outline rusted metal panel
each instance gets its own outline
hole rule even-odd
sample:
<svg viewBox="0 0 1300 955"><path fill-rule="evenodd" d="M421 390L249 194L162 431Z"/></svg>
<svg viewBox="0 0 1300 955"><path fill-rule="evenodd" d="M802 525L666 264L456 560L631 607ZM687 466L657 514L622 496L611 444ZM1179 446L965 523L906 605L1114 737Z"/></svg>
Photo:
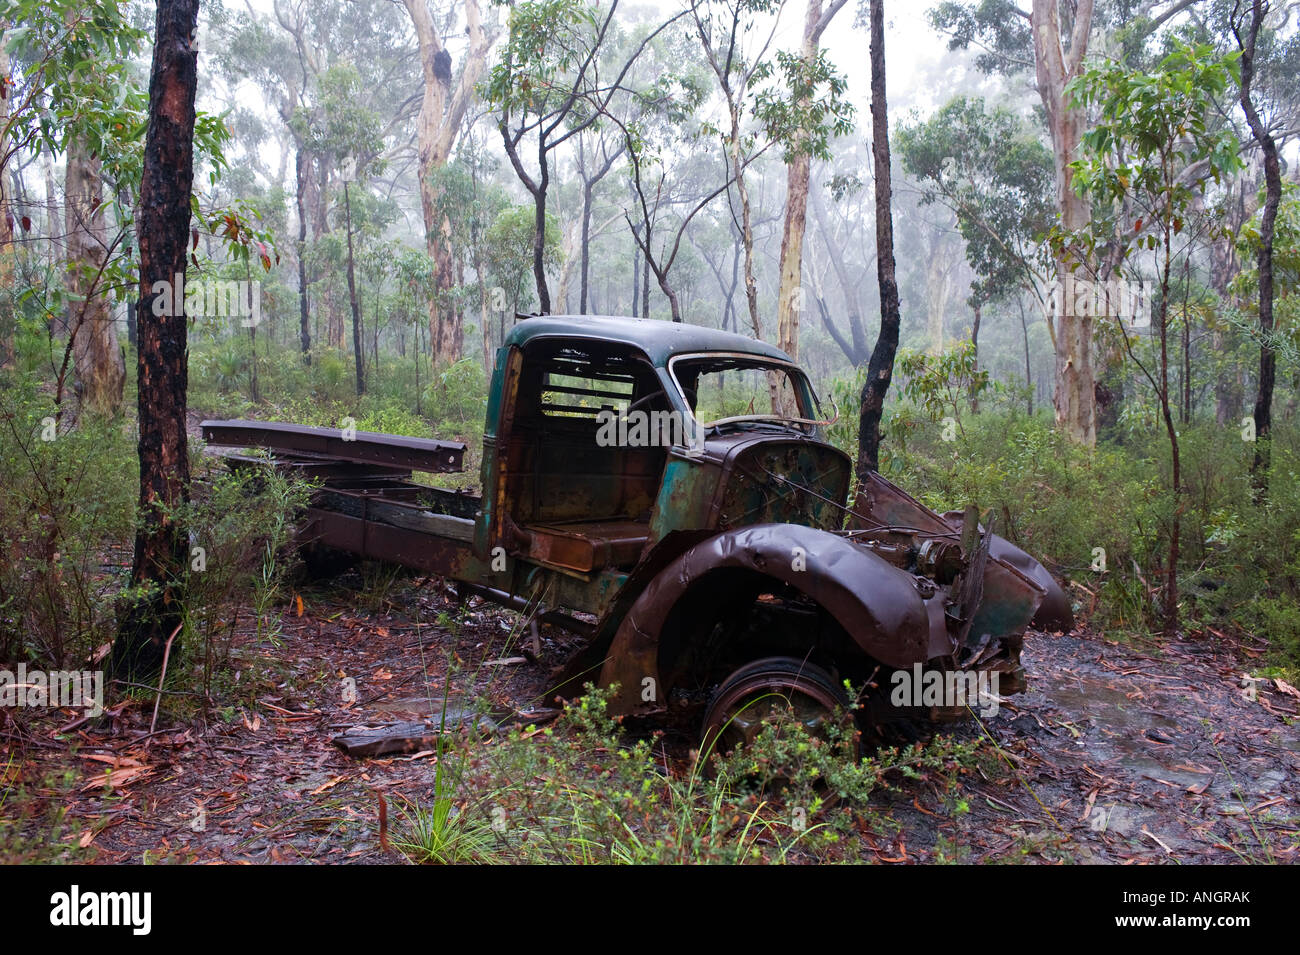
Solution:
<svg viewBox="0 0 1300 955"><path fill-rule="evenodd" d="M408 529L429 535L429 547L437 547L441 538L472 544L474 524L472 519L437 512L416 501L408 502L370 493L327 488L315 493L313 503L318 509L373 522L377 525L376 533L385 533L384 525Z"/></svg>
<svg viewBox="0 0 1300 955"><path fill-rule="evenodd" d="M317 479L326 482L343 482L352 486L364 484L383 484L395 480L408 480L412 477L411 471L345 461L318 455L280 452L276 453L274 464L280 470L308 480ZM220 455L232 469L265 468L269 461L264 457L234 452L228 452Z"/></svg>
<svg viewBox="0 0 1300 955"><path fill-rule="evenodd" d="M709 587L708 576L722 569L742 570L790 585L827 610L841 624L866 655L887 665L901 667L929 659L931 615L926 602L937 597L933 588L926 597L913 578L867 548L835 534L790 524L771 524L749 527L713 536L686 551L653 578L621 620L601 671L601 686L620 685L612 706L621 713L643 709L638 694L647 677L661 686L660 642L668 612L694 587Z"/></svg>
<svg viewBox="0 0 1300 955"><path fill-rule="evenodd" d="M208 420L201 423L202 436L209 444L226 447L258 447L301 454L319 455L329 459L410 471L414 470L441 473L462 471L466 446L462 443L383 434L365 431L347 432L340 430L280 423L236 420L226 421Z"/></svg>
<svg viewBox="0 0 1300 955"><path fill-rule="evenodd" d="M1003 585L993 590L1012 603L1029 600L1028 595L1015 593L1021 580L1028 579L1042 594L1030 616L1028 624L1044 630L1070 630L1075 624L1069 600L1057 582L1041 563L1003 537L993 535L989 545L992 569L1000 564L1003 570L990 569ZM885 526L910 528L935 538L956 538L960 531L963 517L961 511L941 515L931 510L879 475L873 473L865 487L860 489L849 524L851 528L865 529ZM987 614L1001 613L1008 617L1020 615L1008 606L987 608ZM988 625L991 632L999 632L990 621Z"/></svg>
<svg viewBox="0 0 1300 955"><path fill-rule="evenodd" d="M481 579L489 571L475 559L469 543L444 537L433 537L426 531L384 524L365 516L357 517L314 507L307 510L307 526L303 540L372 559L387 561L433 574L455 578Z"/></svg>
<svg viewBox="0 0 1300 955"><path fill-rule="evenodd" d="M649 540L649 524L629 521L592 521L565 525L530 525L525 531L528 538L525 550L527 556L538 561L586 573L606 567L630 567L635 565Z"/></svg>

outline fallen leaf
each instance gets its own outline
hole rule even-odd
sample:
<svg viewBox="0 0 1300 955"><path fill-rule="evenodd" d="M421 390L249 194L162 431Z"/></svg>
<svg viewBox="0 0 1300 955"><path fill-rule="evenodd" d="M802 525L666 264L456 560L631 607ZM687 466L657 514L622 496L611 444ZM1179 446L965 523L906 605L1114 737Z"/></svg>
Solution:
<svg viewBox="0 0 1300 955"><path fill-rule="evenodd" d="M106 787L113 789L123 787L138 777L152 773L152 768L140 766L132 766L112 770L105 773L91 776L83 786L82 791L89 792Z"/></svg>
<svg viewBox="0 0 1300 955"><path fill-rule="evenodd" d="M1284 694L1300 700L1300 690L1283 680L1274 678L1275 689Z"/></svg>
<svg viewBox="0 0 1300 955"><path fill-rule="evenodd" d="M310 792L309 795L316 795L326 791L332 788L345 780L347 776L336 776Z"/></svg>

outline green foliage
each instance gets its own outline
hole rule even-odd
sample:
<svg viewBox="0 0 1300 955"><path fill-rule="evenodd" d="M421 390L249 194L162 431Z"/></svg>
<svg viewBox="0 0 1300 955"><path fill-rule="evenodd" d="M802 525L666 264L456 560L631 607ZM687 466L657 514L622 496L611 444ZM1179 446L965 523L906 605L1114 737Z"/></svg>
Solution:
<svg viewBox="0 0 1300 955"><path fill-rule="evenodd" d="M382 133L383 121L376 111L368 107L362 94L363 80L357 68L348 62L329 67L316 78L319 89L318 101L311 108L297 107L289 125L308 149L321 156L330 167L339 167L349 160L353 163L353 178L382 173L385 163L379 158L384 148Z"/></svg>
<svg viewBox="0 0 1300 955"><path fill-rule="evenodd" d="M854 108L847 100L847 79L837 70L824 49L818 49L812 58L785 51L776 51L775 62L765 59L755 71L755 80L761 82L780 74L784 91L770 85L759 92L753 110L771 139L782 144L786 163L801 154L825 161L831 160L830 144L832 137L845 136L852 133Z"/></svg>
<svg viewBox="0 0 1300 955"><path fill-rule="evenodd" d="M505 208L497 214L484 236L488 269L504 290L507 297L507 305L517 311L522 308L521 295L531 273L536 217L535 209L530 205L517 205ZM561 256L561 242L559 221L552 213L547 212L543 263L549 268L559 264Z"/></svg>
<svg viewBox="0 0 1300 955"><path fill-rule="evenodd" d="M600 24L604 17L598 6L577 0L525 0L510 7L507 38L498 62L490 72L485 87L487 99L508 114L518 112L545 116L566 102L572 90L573 74L596 49L602 38Z"/></svg>
<svg viewBox="0 0 1300 955"><path fill-rule="evenodd" d="M937 355L906 349L899 350L897 361L898 370L903 379L900 391L903 396L920 407L933 420L938 420L946 415L960 415L962 401L976 399L991 387L989 372L978 369L976 352L974 344L966 340Z"/></svg>
<svg viewBox="0 0 1300 955"><path fill-rule="evenodd" d="M4 24L3 43L19 68L15 91L7 91L9 117L0 131L4 140L61 153L74 141L84 144L90 154L103 157L113 180L138 179L146 99L127 63L137 53L146 36L129 18L129 4L118 0L53 0L46 2L3 0L0 4L0 24Z"/></svg>
<svg viewBox="0 0 1300 955"><path fill-rule="evenodd" d="M1237 139L1231 128L1218 123L1214 104L1239 77L1238 53L1219 55L1211 45L1178 43L1151 73L1109 62L1090 68L1067 86L1067 93L1082 107L1100 109L1101 119L1081 137L1085 156L1071 163L1076 191L1102 204L1089 236L1074 237L1089 247L1115 239L1116 217L1132 203L1137 219L1123 240L1128 247L1157 248L1161 228L1179 235L1207 180L1217 181L1242 167ZM1143 232L1144 221L1158 224L1158 228ZM1109 218L1101 212L1111 209Z"/></svg>
<svg viewBox="0 0 1300 955"><path fill-rule="evenodd" d="M976 65L981 72L1013 75L1031 67L1034 61L1033 37L1028 19L1012 0L976 0L967 4L953 0L944 0L927 12L927 18L934 29L949 36L948 46L950 50L967 49L972 45L977 46Z"/></svg>
<svg viewBox="0 0 1300 955"><path fill-rule="evenodd" d="M27 864L51 865L88 862L93 860L96 850L81 848L76 838L75 823L68 819L68 798L77 780L71 768L58 775L48 774L39 780L40 785L32 787L23 782L22 775L26 768L15 763L10 754L0 765L0 864L10 865Z"/></svg>
<svg viewBox="0 0 1300 955"><path fill-rule="evenodd" d="M874 792L899 786L908 778L950 777L972 764L976 747L940 739L929 745L883 752L859 762L846 755L847 740L815 740L798 724L770 726L747 752L739 749L705 775L698 766L676 767L664 759L654 738L628 738L607 712L605 692L592 691L569 707L553 727L518 727L504 739L483 743L467 740L441 750L433 802L402 811L406 822L397 845L416 861L615 863L619 864L768 862L839 858L844 837L855 829L857 814ZM769 786L774 772L782 778L779 790Z"/></svg>
<svg viewBox="0 0 1300 955"><path fill-rule="evenodd" d="M130 558L123 545L133 530L136 486L134 444L119 422L86 419L74 425L57 422L53 401L26 382L0 386L0 483L6 490L0 497L0 661L26 660L57 668L85 661L95 649L112 637L114 620L111 598L119 578L121 562Z"/></svg>
<svg viewBox="0 0 1300 955"><path fill-rule="evenodd" d="M1300 196L1295 185L1284 181L1282 197L1275 222L1272 254L1275 330L1266 336L1258 328L1258 258L1263 199L1261 194L1259 211L1243 224L1237 235L1237 253L1244 266L1233 280L1230 289L1245 314L1238 315L1231 313L1225 316L1227 323L1244 332L1247 338L1271 346L1280 360L1292 365L1300 365L1300 278Z"/></svg>
<svg viewBox="0 0 1300 955"><path fill-rule="evenodd" d="M215 677L231 664L231 646L237 623L251 615L255 642L278 639L279 615L275 607L289 596L282 587L294 561L291 546L297 519L307 505L310 488L305 482L279 474L269 464L264 468L241 471L216 470L195 488L195 498L182 517L190 535L191 559L186 586L188 605L181 645L199 673L198 684L210 692Z"/></svg>
<svg viewBox="0 0 1300 955"><path fill-rule="evenodd" d="M1027 122L1003 107L987 108L981 99L958 96L925 121L899 127L895 138L905 171L918 179L923 189L922 205L938 201L952 209L966 245L966 257L977 277L972 283L970 303L975 308L1031 286L1047 269L1047 248L1044 240L1055 217L1054 174L1051 156Z"/></svg>
<svg viewBox="0 0 1300 955"><path fill-rule="evenodd" d="M1252 494L1242 460L1225 476L1210 453L1220 449L1207 449L1197 473L1205 474L1190 491L1203 543L1190 597L1193 616L1200 622L1218 627L1231 625L1269 640L1271 661L1290 668L1300 666L1300 457L1292 447L1275 447L1268 497L1257 501Z"/></svg>
<svg viewBox="0 0 1300 955"><path fill-rule="evenodd" d="M456 433L481 433L484 423L483 419L488 382L481 364L475 359L463 359L438 371L427 392L428 410L429 417Z"/></svg>

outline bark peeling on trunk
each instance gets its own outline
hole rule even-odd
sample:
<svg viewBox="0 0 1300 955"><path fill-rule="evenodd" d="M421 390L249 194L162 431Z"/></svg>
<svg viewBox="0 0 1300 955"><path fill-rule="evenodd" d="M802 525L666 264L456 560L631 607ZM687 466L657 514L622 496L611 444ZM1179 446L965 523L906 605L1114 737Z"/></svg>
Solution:
<svg viewBox="0 0 1300 955"><path fill-rule="evenodd" d="M433 265L433 292L429 308L430 348L434 367L460 360L462 349L462 317L460 309L452 302L450 293L456 283L450 219L441 213L442 194L433 176L448 160L473 97L474 87L485 67L487 55L497 32L483 30L478 0L465 1L466 30L470 43L458 82L452 87L449 58L430 12L427 0L402 0L416 32L420 53L423 82L422 102L417 122L417 148L421 204L427 250Z"/></svg>
<svg viewBox="0 0 1300 955"><path fill-rule="evenodd" d="M138 229L140 254L139 354L137 368L139 424L140 512L132 570L133 595L123 602L112 668L119 677L135 680L160 668L165 644L184 619L184 582L189 552L186 530L179 522L177 510L188 501L190 476L186 427L187 327L182 295L171 295L176 315L155 315L155 283L166 282L169 289L185 272L190 231L197 55L195 44L199 0L158 0L150 89L150 112L145 142Z"/></svg>
<svg viewBox="0 0 1300 955"><path fill-rule="evenodd" d="M66 282L70 298L68 327L71 331L81 407L97 414L112 415L121 411L125 376L125 364L118 342L115 319L107 299L103 272L109 247L103 199L102 161L88 152L84 143L75 142L69 147L66 159Z"/></svg>
<svg viewBox="0 0 1300 955"><path fill-rule="evenodd" d="M1051 137L1061 228L1068 232L1084 229L1091 221L1088 203L1074 191L1071 164L1077 157L1086 119L1081 108L1069 102L1064 88L1082 71L1094 6L1093 0L1079 0L1075 7L1068 51L1062 48L1061 12L1058 0L1034 0L1030 16L1035 52L1036 81ZM1093 321L1091 317L1064 313L1055 316L1050 328L1055 349L1057 377L1054 405L1057 426L1075 442L1091 447L1096 441L1095 381L1092 360ZM1079 271L1081 280L1087 278L1078 265L1062 256L1056 259L1057 278L1063 280L1066 274Z"/></svg>

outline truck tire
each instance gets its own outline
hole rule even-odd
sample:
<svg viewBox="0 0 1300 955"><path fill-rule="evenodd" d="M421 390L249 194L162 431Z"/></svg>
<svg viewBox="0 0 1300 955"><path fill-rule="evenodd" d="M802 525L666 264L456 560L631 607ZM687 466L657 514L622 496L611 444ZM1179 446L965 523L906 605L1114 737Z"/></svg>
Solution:
<svg viewBox="0 0 1300 955"><path fill-rule="evenodd" d="M718 686L707 709L701 736L701 757L706 761L715 754L726 754L736 746L751 743L766 722L792 716L813 734L825 736L829 725L837 720L848 729L854 725L848 696L825 669L798 658L775 656L756 660L737 669ZM853 736L855 758L858 750L856 732Z"/></svg>

